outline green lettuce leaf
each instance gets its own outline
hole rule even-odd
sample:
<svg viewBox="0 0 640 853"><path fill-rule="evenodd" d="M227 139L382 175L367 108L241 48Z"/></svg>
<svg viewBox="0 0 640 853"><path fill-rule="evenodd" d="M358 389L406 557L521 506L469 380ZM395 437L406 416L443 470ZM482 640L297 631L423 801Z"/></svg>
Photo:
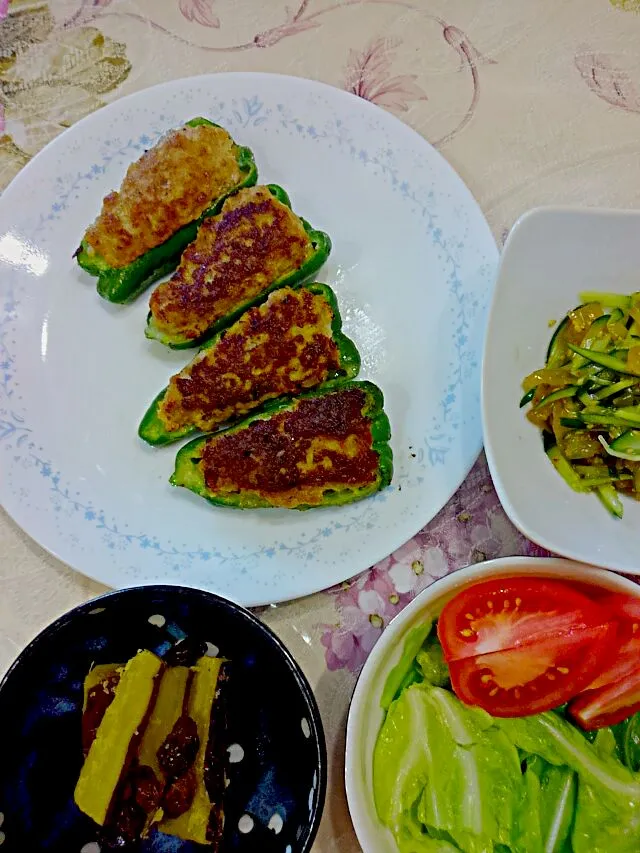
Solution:
<svg viewBox="0 0 640 853"><path fill-rule="evenodd" d="M396 840L400 853L460 853L460 849L450 839L433 837L420 822L417 816L417 809L415 808L405 815L405 820L402 827L396 836Z"/></svg>
<svg viewBox="0 0 640 853"><path fill-rule="evenodd" d="M640 800L626 799L601 786L588 784L580 780L572 835L573 853L637 853L640 849Z"/></svg>
<svg viewBox="0 0 640 853"><path fill-rule="evenodd" d="M612 729L618 746L621 760L631 769L636 772L640 770L640 712L611 728Z"/></svg>
<svg viewBox="0 0 640 853"><path fill-rule="evenodd" d="M375 746L373 760L373 782L376 810L381 820L398 837L401 833L405 820L411 823L410 811L417 802L427 782L428 771L432 764L431 751L432 735L428 710L416 685L408 688L390 706Z"/></svg>
<svg viewBox="0 0 640 853"><path fill-rule="evenodd" d="M416 657L423 644L431 632L433 624L430 620L416 625L408 632L400 659L390 672L384 686L381 699L381 707L386 710L397 697L402 689L408 687L415 679L410 677L415 668Z"/></svg>
<svg viewBox="0 0 640 853"><path fill-rule="evenodd" d="M552 711L527 717L496 719L496 723L516 746L527 753L541 756L545 761L556 766L566 766L578 773L581 779L597 787L601 787L615 795L628 799L640 800L640 778L612 757L601 753L594 746L584 739L574 726Z"/></svg>
<svg viewBox="0 0 640 853"><path fill-rule="evenodd" d="M445 840L435 839L425 834L418 838L411 836L406 836L402 835L396 839L400 853L460 853L460 848Z"/></svg>
<svg viewBox="0 0 640 853"><path fill-rule="evenodd" d="M444 687L448 686L450 682L449 672L441 646L436 635L432 634L425 641L421 649L417 654L416 661L424 680L435 686Z"/></svg>
<svg viewBox="0 0 640 853"><path fill-rule="evenodd" d="M540 756L556 767L564 766L578 774L577 797L571 834L572 853L637 853L640 849L640 777L620 763L610 752L612 746L611 739L604 735L591 744L569 723L552 712L522 718L502 719L497 721L502 729L520 749Z"/></svg>
<svg viewBox="0 0 640 853"><path fill-rule="evenodd" d="M517 750L490 716L481 710L463 705L451 692L424 683L410 685L391 705L374 751L374 791L377 810L381 820L393 831L399 843L409 835L408 825L415 822L413 813L416 803L419 822L433 835L437 835L468 853L493 853L495 845L501 844L520 853L541 853L542 847L520 844L522 831L518 825L520 811L529 814L532 810L532 803L523 808L528 793L522 774ZM413 844L418 841L412 833ZM421 835L420 842L428 844Z"/></svg>
<svg viewBox="0 0 640 853"><path fill-rule="evenodd" d="M566 767L557 767L549 764L538 756L527 756L526 761L527 772L535 773L539 780L540 792L539 806L542 849L546 853L572 853L571 842L571 833L576 804L577 778L575 772Z"/></svg>
<svg viewBox="0 0 640 853"><path fill-rule="evenodd" d="M542 842L541 819L541 782L533 768L527 767L522 778L523 792L517 803L514 818L514 826L510 848L515 853L547 853Z"/></svg>
<svg viewBox="0 0 640 853"><path fill-rule="evenodd" d="M606 727L601 729L597 730L595 739L593 741L593 746L596 752L605 758L609 757L616 759L620 759L620 754L614 733L611 728Z"/></svg>

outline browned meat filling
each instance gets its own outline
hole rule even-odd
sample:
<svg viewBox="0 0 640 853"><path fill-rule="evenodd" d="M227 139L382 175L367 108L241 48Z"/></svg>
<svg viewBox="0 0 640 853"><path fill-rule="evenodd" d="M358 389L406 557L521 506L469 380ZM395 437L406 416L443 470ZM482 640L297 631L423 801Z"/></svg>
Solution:
<svg viewBox="0 0 640 853"><path fill-rule="evenodd" d="M379 458L372 446L371 423L362 413L367 397L360 389L348 388L322 396L300 400L292 410L275 414L268 419L257 419L244 429L212 437L206 442L201 463L207 489L218 494L243 492L264 497L274 506L290 507L302 504L321 505L325 490L368 485L377 480Z"/></svg>
<svg viewBox="0 0 640 853"><path fill-rule="evenodd" d="M240 171L236 161L237 147L225 129L204 125L193 127L187 126L171 132L129 167L119 191L110 193L103 201L102 211L95 222L87 231L84 239L89 248L99 255L113 268L121 268L165 241L180 228L198 218L213 201L233 188L240 180Z"/></svg>
<svg viewBox="0 0 640 853"><path fill-rule="evenodd" d="M268 399L295 393L317 386L338 370L340 365L338 349L332 337L333 311L323 296L303 289L284 288L273 293L264 305L249 310L211 347L202 351L182 372L171 378L168 390L159 408L159 414L169 432L192 424L204 431L210 431L231 418L244 415Z"/></svg>
<svg viewBox="0 0 640 853"><path fill-rule="evenodd" d="M155 325L162 333L191 340L206 332L215 322L247 302L259 296L272 282L301 267L313 252L313 246L299 218L286 206L273 197L266 187L254 187L242 190L227 200L220 214L207 219L199 229L197 238L184 252L179 268L169 281L158 286L151 296L150 307Z"/></svg>

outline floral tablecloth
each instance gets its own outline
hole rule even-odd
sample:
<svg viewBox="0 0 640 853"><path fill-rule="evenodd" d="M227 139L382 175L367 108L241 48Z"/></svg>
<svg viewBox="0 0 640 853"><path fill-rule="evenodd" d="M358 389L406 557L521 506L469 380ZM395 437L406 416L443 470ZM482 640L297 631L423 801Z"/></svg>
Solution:
<svg viewBox="0 0 640 853"><path fill-rule="evenodd" d="M50 0L0 0L0 187L6 185L40 148L71 124L109 101L158 82L197 73L228 70L266 70L315 78L350 91L400 116L440 149L465 180L481 204L498 241L502 241L516 218L528 207L550 203L637 207L640 188L640 0L386 0ZM345 717L356 674L389 620L419 591L445 574L469 563L503 555L542 553L518 534L501 510L482 456L459 491L437 518L388 559L341 586L296 602L261 609L261 616L283 638L310 678L323 714L331 768L324 820L314 848L322 853L355 853L358 848L347 813L342 780ZM55 561L0 513L0 673L39 629L65 610L104 589ZM0 372L8 369L0 351Z"/></svg>

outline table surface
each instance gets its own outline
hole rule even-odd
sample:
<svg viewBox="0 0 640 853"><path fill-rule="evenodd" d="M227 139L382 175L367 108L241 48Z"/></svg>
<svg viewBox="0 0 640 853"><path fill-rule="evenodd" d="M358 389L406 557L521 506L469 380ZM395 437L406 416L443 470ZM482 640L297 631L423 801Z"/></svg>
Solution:
<svg viewBox="0 0 640 853"><path fill-rule="evenodd" d="M500 244L522 211L541 204L636 207L640 175L637 141L640 129L640 0L484 0L263 0L0 0L0 189L52 138L88 113L121 96L162 81L205 72L247 70L280 72L318 79L357 94L396 114L436 145L464 179L480 203ZM461 488L437 518L398 551L368 571L332 590L290 603L260 609L261 617L282 637L309 677L319 702L325 726L330 763L329 789L323 821L314 849L318 853L356 853L359 848L350 824L343 788L344 729L349 699L360 667L386 624L415 594L441 576L470 563L503 555L543 553L517 533L500 507L482 456ZM37 546L0 511L0 674L28 641L58 614L105 589L70 570Z"/></svg>

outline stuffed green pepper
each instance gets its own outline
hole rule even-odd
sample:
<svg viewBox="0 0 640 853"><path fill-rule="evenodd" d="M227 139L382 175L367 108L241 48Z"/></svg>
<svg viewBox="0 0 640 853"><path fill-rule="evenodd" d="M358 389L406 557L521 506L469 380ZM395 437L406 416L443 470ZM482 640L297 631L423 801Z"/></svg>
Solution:
<svg viewBox="0 0 640 853"><path fill-rule="evenodd" d="M184 252L179 267L171 279L160 284L151 295L146 335L173 348L185 348L199 345L230 324L248 308L263 301L272 290L311 279L328 257L332 246L327 234L315 230L293 212L286 192L278 185L245 188L227 200L219 214L204 221L195 239Z"/></svg>
<svg viewBox="0 0 640 853"><path fill-rule="evenodd" d="M169 481L174 485L186 487L215 505L244 509L266 507L297 509L348 504L367 497L389 485L393 472L389 421L384 411L382 393L373 383L356 381L341 383L302 395L295 400L271 402L263 411L226 430L191 441L178 452L174 474Z"/></svg>
<svg viewBox="0 0 640 853"><path fill-rule="evenodd" d="M148 409L139 427L139 436L150 445L164 445L196 432L210 432L230 421L242 418L271 399L295 395L339 377L354 378L359 371L360 358L354 343L342 333L342 323L335 295L326 284L310 283L299 286L282 288L271 293L266 302L247 311L231 326L211 339L182 371L173 376Z"/></svg>
<svg viewBox="0 0 640 853"><path fill-rule="evenodd" d="M195 118L180 128L171 131L129 167L119 190L106 195L99 216L87 230L76 253L77 264L96 278L99 295L111 302L126 303L132 301L154 281L175 269L186 246L194 240L199 222L220 210L225 199L235 191L256 184L257 172L252 152L247 148L238 146L226 130L203 118Z"/></svg>

